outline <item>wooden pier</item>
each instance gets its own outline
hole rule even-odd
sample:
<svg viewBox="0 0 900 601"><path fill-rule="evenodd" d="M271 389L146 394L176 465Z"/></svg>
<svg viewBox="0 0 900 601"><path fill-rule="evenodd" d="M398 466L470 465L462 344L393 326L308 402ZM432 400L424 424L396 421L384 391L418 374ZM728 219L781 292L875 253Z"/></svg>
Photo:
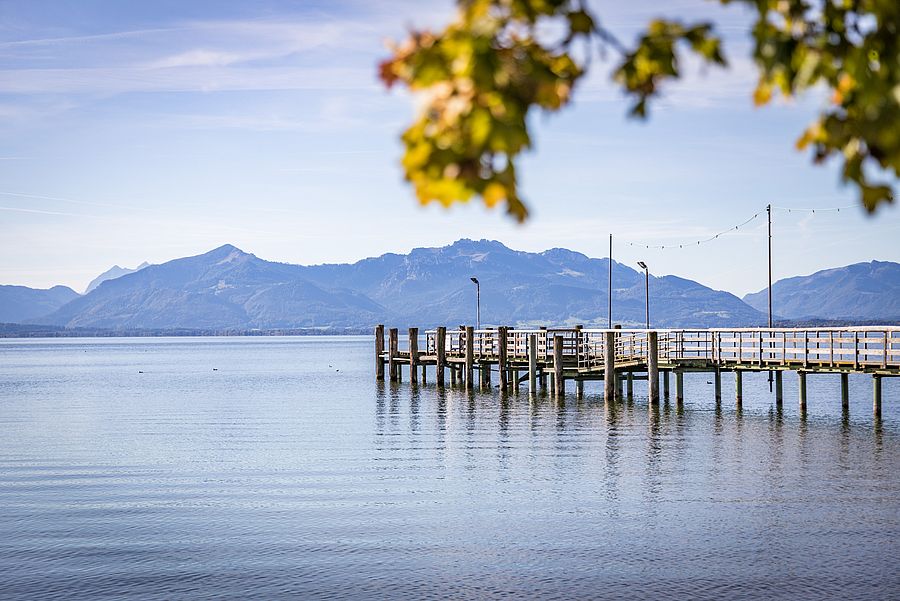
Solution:
<svg viewBox="0 0 900 601"><path fill-rule="evenodd" d="M405 348L401 348L398 328L389 329L386 347L384 325L375 328L375 357L376 379L384 381L386 368L390 381L401 381L404 366L411 382L426 381L431 366L438 386L444 386L448 371L451 385L474 389L478 371L478 387L491 387L492 371L497 374L501 391L517 391L524 382L532 394L543 388L555 397L565 396L567 380L574 381L576 396L583 397L585 380L603 380L606 399L631 398L634 380L647 380L649 402L659 403L659 378L662 373L664 398L670 395L670 374L674 374L677 403L683 402L683 377L685 372L708 372L714 374L716 403L722 401L721 372L735 373L735 401L739 407L742 401L742 376L744 372L774 372L776 404L783 403L782 380L783 371L797 372L800 410L806 412L806 374L840 374L843 408L849 405L848 373L869 373L873 379L873 411L880 418L882 401L881 378L900 376L900 327L799 328L668 329L664 330L559 328L521 329L502 327L476 330L472 327L444 328L424 331L424 345L418 328L409 328Z"/></svg>

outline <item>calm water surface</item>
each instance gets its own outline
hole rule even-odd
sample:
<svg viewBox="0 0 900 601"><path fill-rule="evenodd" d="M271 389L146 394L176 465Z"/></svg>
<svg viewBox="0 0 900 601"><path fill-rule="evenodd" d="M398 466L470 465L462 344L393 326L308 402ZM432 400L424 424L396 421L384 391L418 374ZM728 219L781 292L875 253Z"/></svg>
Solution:
<svg viewBox="0 0 900 601"><path fill-rule="evenodd" d="M900 599L900 381L885 380L883 419L871 418L871 379L851 378L851 414L841 415L837 376L810 376L807 418L796 411L796 377L785 376L785 410L777 413L764 376L745 377L743 412L734 410L732 380L725 375L725 400L717 411L705 374L687 376L685 408L647 409L645 382L637 382L634 403L604 404L599 383L588 383L586 399L562 403L517 396L375 384L370 338L0 340L0 597L7 599L488 598Z"/></svg>

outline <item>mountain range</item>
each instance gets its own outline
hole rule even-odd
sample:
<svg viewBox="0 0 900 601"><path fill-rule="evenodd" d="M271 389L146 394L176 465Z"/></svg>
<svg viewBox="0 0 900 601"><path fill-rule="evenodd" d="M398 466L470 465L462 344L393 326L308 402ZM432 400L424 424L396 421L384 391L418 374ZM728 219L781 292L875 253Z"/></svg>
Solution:
<svg viewBox="0 0 900 601"><path fill-rule="evenodd" d="M198 256L173 260L159 265L145 265L116 277L114 269L100 277L108 276L82 296L63 286L34 293L22 311L22 287L0 286L0 322L23 322L69 328L101 328L117 330L218 329L362 328L378 323L426 326L474 323L475 293L470 277L477 276L481 286L481 324L522 326L573 324L601 327L607 324L607 291L609 260L592 258L560 247L539 253L515 251L496 241L464 239L446 247L413 249L409 254L387 254L350 264L296 265L266 261L228 244ZM900 264L877 262L850 266L777 282L773 288L779 315L802 317L872 319L897 317ZM766 324L766 291L740 298L672 275L650 278L651 323L659 327L732 327ZM626 327L644 324L644 274L613 261L613 321ZM6 289L20 289L17 297Z"/></svg>
<svg viewBox="0 0 900 601"><path fill-rule="evenodd" d="M147 262L144 262L134 269L125 268L115 265L108 270L104 272L91 281L85 290L85 294L92 292L102 282L120 277L140 270L149 265Z"/></svg>

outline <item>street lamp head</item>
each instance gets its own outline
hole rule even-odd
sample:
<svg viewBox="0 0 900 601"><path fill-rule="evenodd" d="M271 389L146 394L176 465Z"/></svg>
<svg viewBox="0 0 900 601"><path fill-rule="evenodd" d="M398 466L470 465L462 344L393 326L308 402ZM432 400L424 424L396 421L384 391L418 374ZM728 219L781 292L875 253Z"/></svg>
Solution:
<svg viewBox="0 0 900 601"><path fill-rule="evenodd" d="M479 284L479 282L477 278L475 277L470 277L471 281L477 285Z"/></svg>
<svg viewBox="0 0 900 601"><path fill-rule="evenodd" d="M638 261L637 263L641 269L647 269L647 264L642 261Z"/></svg>

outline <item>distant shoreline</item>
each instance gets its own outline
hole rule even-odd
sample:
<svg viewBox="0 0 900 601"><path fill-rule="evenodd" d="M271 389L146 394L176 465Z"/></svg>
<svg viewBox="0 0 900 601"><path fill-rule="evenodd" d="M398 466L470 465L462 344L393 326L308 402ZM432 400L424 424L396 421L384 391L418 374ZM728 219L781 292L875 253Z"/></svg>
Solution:
<svg viewBox="0 0 900 601"><path fill-rule="evenodd" d="M240 328L166 328L142 329L69 328L58 326L0 323L0 338L103 338L164 337L211 337L244 336L253 337L367 335L372 334L374 326L340 327L330 326L295 328L250 329ZM777 320L773 326L779 328L878 326L900 326L900 317L882 320L830 320L818 319L796 320ZM686 326L659 326L659 329L679 329ZM731 327L748 327L748 323ZM758 327L762 324L754 324Z"/></svg>

